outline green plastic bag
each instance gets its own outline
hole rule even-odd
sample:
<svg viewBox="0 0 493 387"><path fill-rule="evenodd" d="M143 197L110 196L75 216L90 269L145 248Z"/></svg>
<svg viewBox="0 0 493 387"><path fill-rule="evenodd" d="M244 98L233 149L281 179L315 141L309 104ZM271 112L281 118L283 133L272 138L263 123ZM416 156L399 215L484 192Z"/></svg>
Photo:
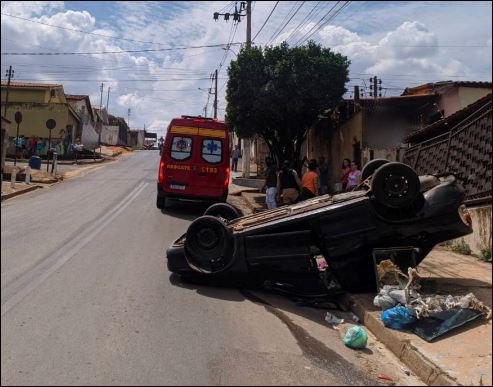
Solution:
<svg viewBox="0 0 493 387"><path fill-rule="evenodd" d="M343 337L343 341L346 346L350 348L357 349L362 349L366 347L368 337L366 331L360 326L353 325L348 327L345 332Z"/></svg>

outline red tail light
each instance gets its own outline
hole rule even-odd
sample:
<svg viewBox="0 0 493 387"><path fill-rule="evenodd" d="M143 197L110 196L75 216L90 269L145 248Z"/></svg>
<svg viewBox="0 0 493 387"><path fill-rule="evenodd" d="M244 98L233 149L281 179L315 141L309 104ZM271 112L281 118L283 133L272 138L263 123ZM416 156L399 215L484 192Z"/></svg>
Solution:
<svg viewBox="0 0 493 387"><path fill-rule="evenodd" d="M228 168L230 167L226 168L226 177L224 183L224 187L228 187L229 183L230 175L230 168Z"/></svg>
<svg viewBox="0 0 493 387"><path fill-rule="evenodd" d="M158 183L163 183L165 179L164 169L165 165L164 161L162 159L160 162L158 174Z"/></svg>

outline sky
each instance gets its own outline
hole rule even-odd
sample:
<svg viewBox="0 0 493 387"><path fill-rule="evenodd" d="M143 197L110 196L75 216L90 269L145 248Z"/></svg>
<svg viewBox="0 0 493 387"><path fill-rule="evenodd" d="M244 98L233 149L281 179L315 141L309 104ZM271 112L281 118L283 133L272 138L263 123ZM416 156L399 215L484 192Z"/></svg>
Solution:
<svg viewBox="0 0 493 387"><path fill-rule="evenodd" d="M3 80L10 65L14 71L14 81L62 84L66 94L89 95L92 106L105 106L110 114L125 118L132 129L144 129L164 136L170 119L183 115L213 115L214 85L212 74L218 69L218 119L224 119L226 104L225 96L228 66L246 42L247 19L244 15L239 22L225 21L224 13L240 12L242 2L190 1L134 1L130 2L96 1L1 1L1 72ZM351 62L346 98L352 98L355 84L360 86L362 96L370 96L370 78L377 76L381 83L383 97L400 95L406 87L441 81L492 81L492 2L462 1L303 1L252 1L252 43L257 46L275 46L285 41L292 47L306 44L309 39L347 57ZM216 11L220 14L217 21L212 17Z"/></svg>

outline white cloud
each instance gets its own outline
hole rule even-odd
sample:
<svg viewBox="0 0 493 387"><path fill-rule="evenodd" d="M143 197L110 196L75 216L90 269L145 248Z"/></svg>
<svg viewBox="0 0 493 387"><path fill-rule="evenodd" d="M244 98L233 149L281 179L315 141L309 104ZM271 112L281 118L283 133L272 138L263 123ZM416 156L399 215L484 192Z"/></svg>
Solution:
<svg viewBox="0 0 493 387"><path fill-rule="evenodd" d="M491 3L484 2L452 3L430 2L354 2L311 38L351 60L349 89L374 75L382 79L384 88L388 84L392 93L398 94L406 87L422 83L449 79L466 80L491 80ZM114 54L63 56L2 56L2 72L12 64L16 78L63 83L66 93L90 95L92 105L99 106L101 98L100 85L104 82L103 105L107 105L107 87L111 87L109 113L127 118L127 109L131 109L131 125L157 131L162 135L170 118L184 114L201 115L208 98L208 88L213 86L210 76L226 56L219 74L218 92L219 117L223 119L228 65L234 54L219 47L204 47L194 49ZM88 52L176 48L226 43L232 36L232 21L212 20L213 12L233 12L230 2L40 2L2 1L2 13L43 23L94 33L89 34L47 26L4 15L1 20L2 52ZM323 2L303 26L301 22L318 2L307 2L277 38L278 42L288 38L291 45L308 32L329 9L330 2ZM280 2L254 43L265 44L286 21L293 2ZM252 22L252 38L256 35L274 6L275 1L254 2ZM237 27L234 42L245 42L246 18ZM209 95L208 113L212 111L213 96ZM94 34L116 37L111 39Z"/></svg>

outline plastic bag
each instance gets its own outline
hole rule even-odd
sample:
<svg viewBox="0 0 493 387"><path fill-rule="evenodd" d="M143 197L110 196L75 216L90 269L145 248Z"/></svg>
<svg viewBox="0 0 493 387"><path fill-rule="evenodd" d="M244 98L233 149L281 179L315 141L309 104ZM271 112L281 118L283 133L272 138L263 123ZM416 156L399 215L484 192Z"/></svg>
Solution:
<svg viewBox="0 0 493 387"><path fill-rule="evenodd" d="M412 311L406 307L402 306L397 306L381 312L380 317L385 327L387 327L398 330L408 329L412 327L416 323L417 319Z"/></svg>
<svg viewBox="0 0 493 387"><path fill-rule="evenodd" d="M357 349L362 349L366 347L368 337L366 331L360 326L353 325L348 327L345 332L343 337L343 341L346 346L350 348Z"/></svg>

